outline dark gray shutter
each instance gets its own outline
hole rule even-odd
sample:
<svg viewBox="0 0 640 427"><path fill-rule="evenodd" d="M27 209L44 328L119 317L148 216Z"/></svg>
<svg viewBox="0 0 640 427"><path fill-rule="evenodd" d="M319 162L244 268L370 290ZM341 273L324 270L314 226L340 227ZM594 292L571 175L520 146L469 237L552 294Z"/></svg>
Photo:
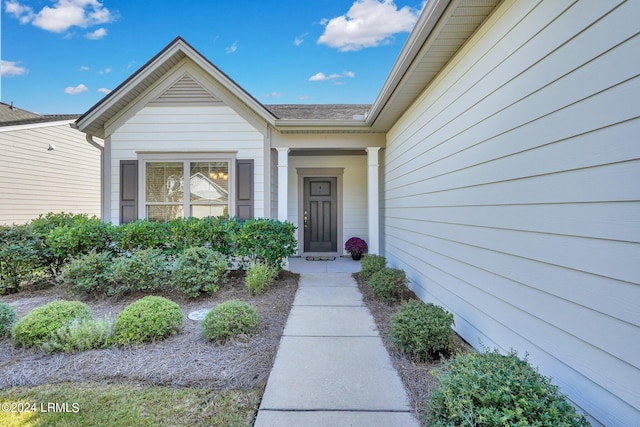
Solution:
<svg viewBox="0 0 640 427"><path fill-rule="evenodd" d="M254 159L240 159L236 161L236 173L237 177L236 190L236 202L237 206L236 211L236 216L242 220L253 218L254 214L254 190L253 186L254 178Z"/></svg>
<svg viewBox="0 0 640 427"><path fill-rule="evenodd" d="M138 160L120 160L120 224L124 224L138 219Z"/></svg>

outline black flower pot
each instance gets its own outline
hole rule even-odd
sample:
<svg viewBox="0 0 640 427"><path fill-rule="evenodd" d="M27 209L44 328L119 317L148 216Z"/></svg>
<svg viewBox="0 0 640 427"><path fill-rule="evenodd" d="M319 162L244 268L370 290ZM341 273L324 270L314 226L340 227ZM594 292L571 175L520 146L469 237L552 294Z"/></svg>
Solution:
<svg viewBox="0 0 640 427"><path fill-rule="evenodd" d="M351 253L352 259L356 261L361 259L362 255L362 253L357 252L353 252Z"/></svg>

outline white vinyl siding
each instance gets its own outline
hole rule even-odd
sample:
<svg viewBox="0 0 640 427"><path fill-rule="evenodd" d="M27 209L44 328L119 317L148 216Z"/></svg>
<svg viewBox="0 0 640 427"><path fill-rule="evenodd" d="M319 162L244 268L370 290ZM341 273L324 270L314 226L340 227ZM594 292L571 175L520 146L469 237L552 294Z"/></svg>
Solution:
<svg viewBox="0 0 640 427"><path fill-rule="evenodd" d="M457 331L473 345L518 350L552 380L597 423L616 427L640 424L640 193L640 82L638 25L640 12L637 1L504 1L391 130L382 162L383 186L381 199L383 252L393 266L405 269L418 296L454 312Z"/></svg>
<svg viewBox="0 0 640 427"><path fill-rule="evenodd" d="M119 188L119 160L136 160L139 153L196 153L198 157L208 153L212 155L219 153L233 153L236 159L254 159L254 217L264 217L264 137L255 128L228 106L220 106L197 106L145 107L119 127L111 136L111 221L118 224ZM231 182L231 192L236 187Z"/></svg>
<svg viewBox="0 0 640 427"><path fill-rule="evenodd" d="M100 151L87 142L84 134L71 128L68 121L5 127L0 127L0 208L0 224L24 223L49 212L57 212L82 213L90 215L100 216ZM48 150L50 144L56 147L52 150Z"/></svg>
<svg viewBox="0 0 640 427"><path fill-rule="evenodd" d="M343 231L343 241L338 243L338 253L344 253L344 243L351 237L356 236L368 241L367 183L367 155L358 156L354 155L320 156L290 156L288 168L289 183L288 196L288 220L298 226L298 216L299 196L297 168L344 168L342 180L342 195L343 217L337 220L342 223ZM298 238L303 242L301 234Z"/></svg>

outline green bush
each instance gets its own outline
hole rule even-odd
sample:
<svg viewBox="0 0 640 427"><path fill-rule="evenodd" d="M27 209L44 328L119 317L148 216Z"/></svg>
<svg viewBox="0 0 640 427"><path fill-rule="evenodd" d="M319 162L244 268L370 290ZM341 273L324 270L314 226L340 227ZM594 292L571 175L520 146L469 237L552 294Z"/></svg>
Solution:
<svg viewBox="0 0 640 427"><path fill-rule="evenodd" d="M268 286L274 281L278 274L278 270L274 267L266 264L256 263L252 263L247 271L245 280L249 290L252 295L258 295L263 293Z"/></svg>
<svg viewBox="0 0 640 427"><path fill-rule="evenodd" d="M296 227L291 223L264 218L255 218L242 222L236 237L236 243L237 255L247 261L249 266L252 262L258 262L272 266L281 269L283 261L288 257L294 255L297 251L297 242L295 236L295 231Z"/></svg>
<svg viewBox="0 0 640 427"><path fill-rule="evenodd" d="M119 251L127 252L131 252L143 249L164 249L169 240L169 230L166 223L150 221L144 219L140 219L115 227L115 240Z"/></svg>
<svg viewBox="0 0 640 427"><path fill-rule="evenodd" d="M205 217L200 219L191 217L192 218L180 218L173 220L168 223L168 227L170 236L169 246L173 248L174 252L178 253L182 251L186 248L202 246L210 248L228 257L232 255L234 250L233 243L241 222L234 218Z"/></svg>
<svg viewBox="0 0 640 427"><path fill-rule="evenodd" d="M407 288L408 281L405 272L402 270L385 267L385 268L373 274L368 282L369 285L374 295L379 298L389 303L398 301Z"/></svg>
<svg viewBox="0 0 640 427"><path fill-rule="evenodd" d="M577 413L575 409L550 381L542 375L525 360L520 360L515 352L503 356L496 351L487 353L469 353L455 358L445 363L445 368L439 379L439 384L429 400L429 425L436 427L453 426L469 427L476 426L488 427L509 426L561 426L584 427L589 426L588 420Z"/></svg>
<svg viewBox="0 0 640 427"><path fill-rule="evenodd" d="M64 301L60 300L51 302L43 306L35 308L28 314L18 321L13 328L12 333L16 347L40 347L51 338L52 333L58 329L66 325L75 319L92 319L91 310L89 306L79 301Z"/></svg>
<svg viewBox="0 0 640 427"><path fill-rule="evenodd" d="M225 279L228 271L228 264L225 256L220 253L208 248L202 247L192 247L186 249L176 259L175 266L173 272L173 282L174 286L181 290L189 297L197 297L203 292L210 294L216 292L219 288L219 283Z"/></svg>
<svg viewBox="0 0 640 427"><path fill-rule="evenodd" d="M55 228L49 232L46 239L46 243L51 249L52 255L61 263L73 257L88 253L93 250L100 252L105 250L110 246L113 233L113 227L109 224L102 222L98 217L76 216L71 224L61 226Z"/></svg>
<svg viewBox="0 0 640 427"><path fill-rule="evenodd" d="M20 290L21 285L31 282L43 276L43 263L40 256L44 249L44 244L38 237L29 227L23 225L15 226L0 226L0 294L12 293Z"/></svg>
<svg viewBox="0 0 640 427"><path fill-rule="evenodd" d="M161 340L176 333L184 320L184 315L178 304L163 297L150 295L142 298L127 306L116 318L113 328L113 342L120 345L128 345Z"/></svg>
<svg viewBox="0 0 640 427"><path fill-rule="evenodd" d="M202 328L207 339L217 342L223 342L230 338L243 334L251 335L257 328L259 321L259 316L255 308L249 304L245 302L237 300L229 300L219 305L209 312L202 322Z"/></svg>
<svg viewBox="0 0 640 427"><path fill-rule="evenodd" d="M70 285L72 290L77 293L88 294L107 293L113 282L113 254L109 251L97 252L93 251L72 259L63 266L61 274L59 278L64 284Z"/></svg>
<svg viewBox="0 0 640 427"><path fill-rule="evenodd" d="M109 320L96 320L84 318L75 319L68 324L59 328L53 332L49 340L43 344L43 348L50 353L62 351L67 352L86 351L91 349L106 348L111 346L111 339L113 331L113 322Z"/></svg>
<svg viewBox="0 0 640 427"><path fill-rule="evenodd" d="M158 249L144 249L133 253L129 257L124 255L117 258L114 263L112 280L113 284L108 291L108 296L119 295L132 291L138 291L149 292L164 289L169 280L169 269L165 255Z"/></svg>
<svg viewBox="0 0 640 427"><path fill-rule="evenodd" d="M16 320L16 314L14 309L9 305L3 301L0 301L0 339L5 338L10 332L12 327Z"/></svg>
<svg viewBox="0 0 640 427"><path fill-rule="evenodd" d="M419 361L431 361L450 355L454 349L454 333L452 329L454 322L453 315L441 307L430 303L426 304L420 300L411 300L401 306L397 313L391 319L390 335L392 343L402 351Z"/></svg>
<svg viewBox="0 0 640 427"><path fill-rule="evenodd" d="M71 226L77 221L80 222L87 220L88 216L85 214L74 214L62 212L58 213L51 212L44 215L39 215L39 217L31 221L28 226L38 237L43 243L43 249L40 254L41 261L47 268L50 276L55 276L60 270L66 259L66 254L60 256L56 256L52 248L46 244L47 238L50 232L58 227Z"/></svg>
<svg viewBox="0 0 640 427"><path fill-rule="evenodd" d="M386 266L386 258L383 256L372 254L367 254L361 261L361 270L359 274L364 280L369 280L373 274L385 268Z"/></svg>

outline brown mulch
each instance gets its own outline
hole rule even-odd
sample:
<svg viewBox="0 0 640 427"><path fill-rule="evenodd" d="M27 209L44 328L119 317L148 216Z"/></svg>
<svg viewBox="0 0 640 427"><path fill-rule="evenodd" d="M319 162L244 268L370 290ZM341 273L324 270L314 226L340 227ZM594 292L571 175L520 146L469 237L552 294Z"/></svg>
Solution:
<svg viewBox="0 0 640 427"><path fill-rule="evenodd" d="M273 285L262 295L250 296L241 274L236 274L213 295L189 299L178 293L159 294L178 303L186 315L195 310L210 308L229 299L239 299L254 305L260 314L260 324L257 333L250 337L244 336L223 345L211 343L204 338L199 322L185 318L185 323L178 334L162 341L125 348L119 347L75 353L57 353L51 355L41 351L14 348L11 339L0 340L0 389L15 386L32 386L50 383L72 382L134 383L142 385L155 385L184 387L199 386L215 389L251 389L262 386L266 383L297 288L298 275L283 271ZM1 297L4 301L12 305L20 318L36 307L58 299L79 300L77 296L70 294L60 285L45 289L35 289ZM108 298L82 300L92 308L94 318L115 318L124 307L145 294L136 294L116 300Z"/></svg>
<svg viewBox="0 0 640 427"><path fill-rule="evenodd" d="M422 426L426 426L427 406L430 396L438 385L437 374L437 369L442 366L442 361L426 362L416 362L393 346L390 336L391 319L401 306L402 302L389 304L376 298L367 284L356 272L354 277L363 296L365 304L371 312L376 322L380 335L393 363L403 382L416 417L420 422ZM455 354L468 352L472 347L456 334L455 339ZM418 298L410 290L403 297L404 301Z"/></svg>

